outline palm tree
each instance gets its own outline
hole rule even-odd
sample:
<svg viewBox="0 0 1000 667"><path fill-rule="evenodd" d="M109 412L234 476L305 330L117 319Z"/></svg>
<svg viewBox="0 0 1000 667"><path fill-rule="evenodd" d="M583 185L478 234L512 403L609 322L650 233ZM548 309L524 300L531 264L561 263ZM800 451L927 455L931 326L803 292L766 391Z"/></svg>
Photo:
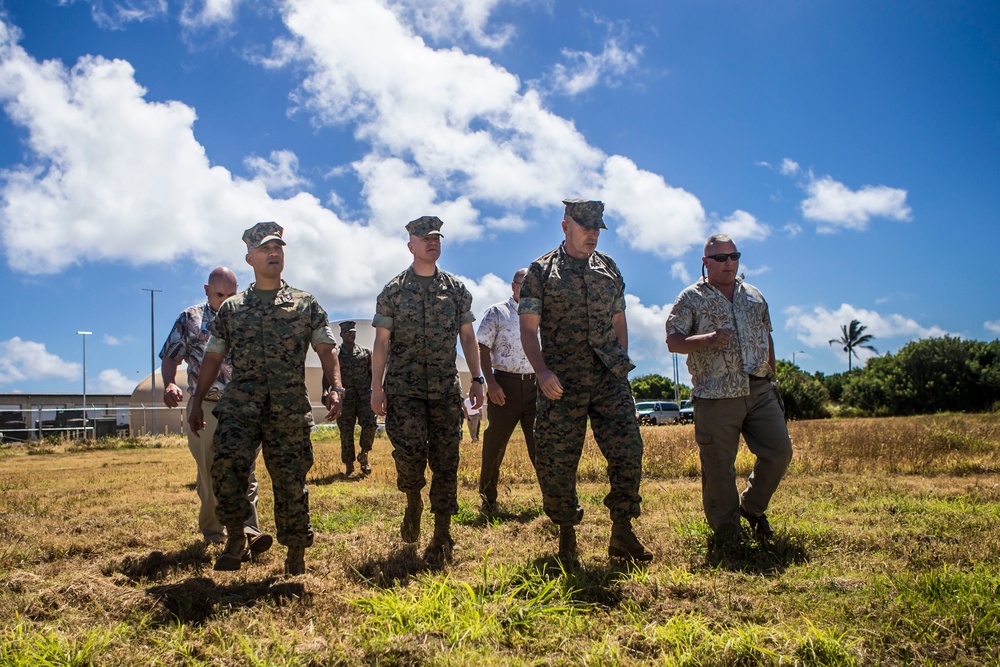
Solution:
<svg viewBox="0 0 1000 667"><path fill-rule="evenodd" d="M852 357L858 356L856 350L858 348L869 350L878 354L878 351L868 343L874 340L873 336L869 334L863 334L867 327L861 324L859 320L854 319L847 325L841 325L842 336L838 339L832 339L828 342L831 346L835 343L843 345L843 351L848 353L849 367L849 373L852 369Z"/></svg>

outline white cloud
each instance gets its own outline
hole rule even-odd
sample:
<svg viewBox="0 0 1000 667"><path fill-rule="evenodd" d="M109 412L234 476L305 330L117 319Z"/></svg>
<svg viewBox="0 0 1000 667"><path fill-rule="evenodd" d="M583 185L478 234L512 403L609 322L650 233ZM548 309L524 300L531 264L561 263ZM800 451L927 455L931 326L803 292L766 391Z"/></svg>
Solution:
<svg viewBox="0 0 1000 667"><path fill-rule="evenodd" d="M261 182L239 179L223 168L211 165L193 133L194 110L179 102L149 103L128 62L97 57L82 57L70 71L56 61L37 63L18 46L9 27L0 21L0 102L9 116L27 132L30 161L0 174L0 235L10 268L30 274L55 273L80 262L123 261L137 266L186 258L205 268L223 264L245 269L242 231L260 220L277 220L286 227L288 282L315 293L328 309L372 310L376 294L387 279L409 264L401 219L391 232L345 221L304 192L285 199L271 197Z"/></svg>
<svg viewBox="0 0 1000 667"><path fill-rule="evenodd" d="M181 25L189 29L199 29L229 24L234 20L237 8L244 0L184 0L180 16Z"/></svg>
<svg viewBox="0 0 1000 667"><path fill-rule="evenodd" d="M91 8L91 15L95 22L103 28L112 30L121 29L129 23L146 21L162 17L167 14L167 0L84 0ZM61 5L73 4L74 0L57 0Z"/></svg>
<svg viewBox="0 0 1000 667"><path fill-rule="evenodd" d="M751 277L760 275L768 273L772 271L771 267L765 265L760 267L754 268L744 268L744 274Z"/></svg>
<svg viewBox="0 0 1000 667"><path fill-rule="evenodd" d="M784 158L779 168L780 173L787 176L796 175L800 170L800 164L789 158Z"/></svg>
<svg viewBox="0 0 1000 667"><path fill-rule="evenodd" d="M479 321L487 308L494 304L507 301L511 296L511 290L509 278L501 278L492 273L488 273L478 281L464 276L458 276L473 296L473 312L477 319L472 325L478 330Z"/></svg>
<svg viewBox="0 0 1000 667"><path fill-rule="evenodd" d="M907 191L882 185L877 186L867 185L856 191L851 191L848 187L829 176L818 178L810 176L810 180L804 187L810 196L802 202L801 207L804 218L818 222L818 231L822 233L833 233L841 229L866 230L872 217L882 217L908 222L912 217L912 211L906 203Z"/></svg>
<svg viewBox="0 0 1000 667"><path fill-rule="evenodd" d="M732 237L737 243L749 240L762 240L767 238L770 233L769 227L761 223L752 214L738 209L730 216L715 223L718 231Z"/></svg>
<svg viewBox="0 0 1000 667"><path fill-rule="evenodd" d="M253 180L262 184L268 192L283 192L309 185L309 180L298 176L298 159L294 152L287 150L271 151L270 160L255 156L244 158L244 164L254 175Z"/></svg>
<svg viewBox="0 0 1000 667"><path fill-rule="evenodd" d="M59 378L70 381L81 378L81 364L74 362L68 362L47 351L44 343L24 340L16 336L8 340L0 342L0 384L10 384L15 382L32 381Z"/></svg>
<svg viewBox="0 0 1000 667"><path fill-rule="evenodd" d="M686 284L690 284L691 280L690 274L683 263L679 261L673 263L671 266L671 276L679 280L686 285Z"/></svg>
<svg viewBox="0 0 1000 667"><path fill-rule="evenodd" d="M103 334L103 341L106 345L114 347L120 346L131 343L135 340L131 335L127 335L120 337L109 334Z"/></svg>
<svg viewBox="0 0 1000 667"><path fill-rule="evenodd" d="M437 43L457 43L466 38L481 46L494 49L503 48L514 34L513 26L506 24L498 27L491 33L489 26L491 15L495 9L506 1L512 4L529 4L524 0L422 0L390 0L391 7L401 18L414 25L417 30Z"/></svg>
<svg viewBox="0 0 1000 667"><path fill-rule="evenodd" d="M802 226L794 223L790 223L785 225L782 229L788 236L790 238L794 238L800 235L803 231Z"/></svg>
<svg viewBox="0 0 1000 667"><path fill-rule="evenodd" d="M841 337L841 327L856 319L867 328L865 333L874 336L873 346L883 352L887 351L878 343L882 340L900 337L911 340L948 335L950 333L938 326L923 326L914 319L898 314L883 315L877 312L855 307L849 304L842 304L837 310L831 311L818 305L809 312L800 307L789 307L783 311L787 317L785 328L793 332L798 340L808 346L816 348L829 347L828 341ZM857 350L863 359L874 356L871 352L864 350Z"/></svg>
<svg viewBox="0 0 1000 667"><path fill-rule="evenodd" d="M92 391L95 393L116 394L131 394L137 386L136 380L128 378L117 369L106 369L101 371L96 382L93 385Z"/></svg>
<svg viewBox="0 0 1000 667"><path fill-rule="evenodd" d="M706 238L704 210L695 196L681 189L669 186L660 175L638 169L632 161L619 155L607 159L604 172L605 181L601 195L607 206L605 215L625 219L615 229L631 247L653 253L663 257L678 257L691 247L700 243Z"/></svg>
<svg viewBox="0 0 1000 667"><path fill-rule="evenodd" d="M637 296L626 294L626 312L629 334L629 357L639 366L643 368L643 373L655 373L673 379L673 355L668 351L665 341L666 336L665 325L673 304L645 306ZM678 355L678 375L681 383L691 385L690 375L685 365L686 355Z"/></svg>
<svg viewBox="0 0 1000 667"><path fill-rule="evenodd" d="M518 216L527 207L556 208L560 197L601 194L611 216L624 221L619 231L651 253L678 255L702 238L704 213L696 196L665 184L661 176L640 170L627 158L606 155L588 144L571 122L544 109L540 95L532 89L522 92L518 78L485 58L451 50L433 50L387 6L360 0L288 0L285 21L298 43L277 42L272 63L289 63L290 54L298 53L309 71L296 99L321 124L357 123L356 137L372 144L370 155L354 163L377 227L406 217L384 209L399 205L377 199L387 180L421 192L419 201L468 202L470 213L476 201L501 206ZM631 196L637 191L650 198L642 202ZM476 236L462 231L459 238Z"/></svg>
<svg viewBox="0 0 1000 667"><path fill-rule="evenodd" d="M994 334L1000 335L1000 320L995 320L993 321L988 321L984 322L984 329Z"/></svg>
<svg viewBox="0 0 1000 667"><path fill-rule="evenodd" d="M572 96L585 92L600 84L614 88L618 86L625 75L638 66L644 49L639 45L629 48L623 48L622 43L624 38L612 34L607 39L600 54L562 48L562 56L570 63L566 64L559 63L554 67L551 77L554 89L562 93Z"/></svg>

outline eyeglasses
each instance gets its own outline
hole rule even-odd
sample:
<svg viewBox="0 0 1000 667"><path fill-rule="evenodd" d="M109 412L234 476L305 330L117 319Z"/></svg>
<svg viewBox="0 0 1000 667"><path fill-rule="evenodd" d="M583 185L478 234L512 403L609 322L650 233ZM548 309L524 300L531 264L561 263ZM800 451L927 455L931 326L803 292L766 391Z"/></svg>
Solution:
<svg viewBox="0 0 1000 667"><path fill-rule="evenodd" d="M741 256L741 252L726 253L711 255L707 255L706 258L710 258L719 263L724 263L728 258L735 262L739 260Z"/></svg>

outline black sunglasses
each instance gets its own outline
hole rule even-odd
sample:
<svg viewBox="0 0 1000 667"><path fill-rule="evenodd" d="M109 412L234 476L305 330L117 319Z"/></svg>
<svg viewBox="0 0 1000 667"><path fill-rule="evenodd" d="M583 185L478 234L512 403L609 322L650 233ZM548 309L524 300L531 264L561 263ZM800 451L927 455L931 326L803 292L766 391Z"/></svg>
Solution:
<svg viewBox="0 0 1000 667"><path fill-rule="evenodd" d="M728 259L735 261L739 260L741 256L741 252L734 252L732 253L724 254L707 255L706 257L714 260L719 263L724 263Z"/></svg>

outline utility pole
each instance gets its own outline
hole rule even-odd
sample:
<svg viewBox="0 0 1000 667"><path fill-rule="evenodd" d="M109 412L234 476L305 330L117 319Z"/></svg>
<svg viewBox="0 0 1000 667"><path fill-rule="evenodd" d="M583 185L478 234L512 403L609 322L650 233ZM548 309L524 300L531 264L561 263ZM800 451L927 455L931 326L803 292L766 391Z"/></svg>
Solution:
<svg viewBox="0 0 1000 667"><path fill-rule="evenodd" d="M82 336L83 346L83 391L82 396L84 425L84 431L83 435L85 440L87 437L87 401L86 378L87 369L86 354L86 337L93 334L89 331L77 331L76 333Z"/></svg>
<svg viewBox="0 0 1000 667"><path fill-rule="evenodd" d="M156 435L156 382L155 373L156 369L155 340L155 313L154 309L155 293L162 292L162 290L147 288L142 288L142 291L149 291L151 299L151 394L150 405L152 413L151 421L152 425L152 434Z"/></svg>

